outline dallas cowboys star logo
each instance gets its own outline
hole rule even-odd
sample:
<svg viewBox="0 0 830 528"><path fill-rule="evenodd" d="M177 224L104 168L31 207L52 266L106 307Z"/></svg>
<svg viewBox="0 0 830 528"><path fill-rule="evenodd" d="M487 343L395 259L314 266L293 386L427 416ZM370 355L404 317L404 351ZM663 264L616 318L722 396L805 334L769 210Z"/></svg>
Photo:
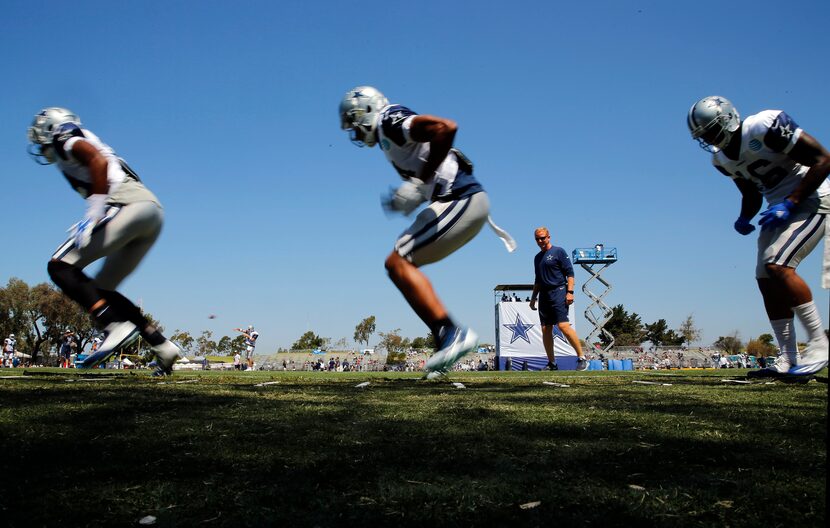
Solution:
<svg viewBox="0 0 830 528"><path fill-rule="evenodd" d="M786 124L788 125L781 127L780 125L779 127L782 137L787 139L791 138L794 133L789 124Z"/></svg>
<svg viewBox="0 0 830 528"><path fill-rule="evenodd" d="M389 114L389 118L392 120L392 124L394 125L404 120L407 116L401 111L397 111Z"/></svg>
<svg viewBox="0 0 830 528"><path fill-rule="evenodd" d="M512 344L516 340L521 338L530 344L530 340L527 333L534 325L532 324L527 324L522 321L520 315L517 314L515 324L504 324L503 326L512 332L510 343Z"/></svg>

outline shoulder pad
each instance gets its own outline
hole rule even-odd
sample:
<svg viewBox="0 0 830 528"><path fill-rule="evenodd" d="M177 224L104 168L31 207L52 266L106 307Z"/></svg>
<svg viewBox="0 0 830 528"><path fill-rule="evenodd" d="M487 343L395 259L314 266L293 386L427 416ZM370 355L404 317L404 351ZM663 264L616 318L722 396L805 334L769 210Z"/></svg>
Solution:
<svg viewBox="0 0 830 528"><path fill-rule="evenodd" d="M392 105L385 110L381 116L381 122L380 124L383 135L399 146L405 145L406 141L403 128L403 124L406 119L411 116L418 115L415 112L401 105Z"/></svg>
<svg viewBox="0 0 830 528"><path fill-rule="evenodd" d="M61 158L65 160L67 159L67 155L65 151L65 145L67 141L74 137L85 137L80 127L73 123L65 123L55 128L53 132L53 142L56 151Z"/></svg>
<svg viewBox="0 0 830 528"><path fill-rule="evenodd" d="M799 127L789 115L782 111L775 116L764 137L764 144L775 152L784 152L789 145Z"/></svg>

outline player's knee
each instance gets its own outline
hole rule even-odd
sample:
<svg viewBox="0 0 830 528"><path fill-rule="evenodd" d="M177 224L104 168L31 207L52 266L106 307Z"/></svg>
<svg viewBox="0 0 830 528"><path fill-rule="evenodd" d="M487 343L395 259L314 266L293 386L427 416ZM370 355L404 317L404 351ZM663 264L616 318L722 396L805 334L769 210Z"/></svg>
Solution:
<svg viewBox="0 0 830 528"><path fill-rule="evenodd" d="M397 252L393 251L393 252L389 254L384 263L385 268L388 273L391 274L401 269L401 267L407 263Z"/></svg>

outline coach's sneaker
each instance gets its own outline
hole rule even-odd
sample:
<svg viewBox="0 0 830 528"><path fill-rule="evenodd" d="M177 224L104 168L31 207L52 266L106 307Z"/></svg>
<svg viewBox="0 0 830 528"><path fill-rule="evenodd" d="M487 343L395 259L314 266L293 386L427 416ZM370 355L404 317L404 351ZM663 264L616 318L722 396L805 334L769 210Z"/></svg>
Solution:
<svg viewBox="0 0 830 528"><path fill-rule="evenodd" d="M82 368L93 368L108 360L114 354L120 349L134 342L139 336L139 330L132 322L125 321L123 322L114 322L107 325L104 329L106 336L96 352L86 357L81 364Z"/></svg>
<svg viewBox="0 0 830 528"><path fill-rule="evenodd" d="M747 378L776 378L787 375L792 363L791 358L791 354L785 353L780 353L774 363L762 369L754 370L750 370L746 375Z"/></svg>
<svg viewBox="0 0 830 528"><path fill-rule="evenodd" d="M797 376L810 375L814 374L828 365L828 346L830 346L827 337L823 336L810 340L797 362L789 368L788 374Z"/></svg>
<svg viewBox="0 0 830 528"><path fill-rule="evenodd" d="M425 367L425 372L430 373L436 371L446 372L458 361L464 356L473 350L478 345L478 337L475 332L467 328L463 328L453 327L447 331L446 335L442 341L440 350L430 357L427 361Z"/></svg>
<svg viewBox="0 0 830 528"><path fill-rule="evenodd" d="M590 363L588 359L584 356L580 356L582 357L578 357L576 368L577 371L584 371L588 370Z"/></svg>
<svg viewBox="0 0 830 528"><path fill-rule="evenodd" d="M167 340L161 344L153 347L152 346L151 350L155 356L155 360L156 368L152 375L158 377L171 375L173 366L178 359L182 356L181 349L171 341Z"/></svg>

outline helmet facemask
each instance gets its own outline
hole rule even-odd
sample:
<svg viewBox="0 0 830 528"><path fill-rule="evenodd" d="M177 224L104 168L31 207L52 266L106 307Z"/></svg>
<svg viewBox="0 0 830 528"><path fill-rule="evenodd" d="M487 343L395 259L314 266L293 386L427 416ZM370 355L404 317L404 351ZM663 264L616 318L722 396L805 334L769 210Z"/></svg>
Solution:
<svg viewBox="0 0 830 528"><path fill-rule="evenodd" d="M46 165L53 164L56 160L55 150L52 144L54 130L59 126L66 123L70 123L81 124L79 117L68 110L63 108L54 107L50 108L46 108L36 115L28 131L27 135L30 143L27 148L27 151L37 164Z"/></svg>
<svg viewBox="0 0 830 528"><path fill-rule="evenodd" d="M376 122L378 113L388 104L388 100L376 89L366 86L359 86L346 93L340 104L341 129L349 131L350 140L357 146L362 147L366 146L373 147L377 142Z"/></svg>
<svg viewBox="0 0 830 528"><path fill-rule="evenodd" d="M730 101L718 96L712 96L703 99L697 103L690 109L687 119L687 123L693 139L697 140L701 147L708 152L713 153L724 148L731 140L734 132L740 128L740 116Z"/></svg>

